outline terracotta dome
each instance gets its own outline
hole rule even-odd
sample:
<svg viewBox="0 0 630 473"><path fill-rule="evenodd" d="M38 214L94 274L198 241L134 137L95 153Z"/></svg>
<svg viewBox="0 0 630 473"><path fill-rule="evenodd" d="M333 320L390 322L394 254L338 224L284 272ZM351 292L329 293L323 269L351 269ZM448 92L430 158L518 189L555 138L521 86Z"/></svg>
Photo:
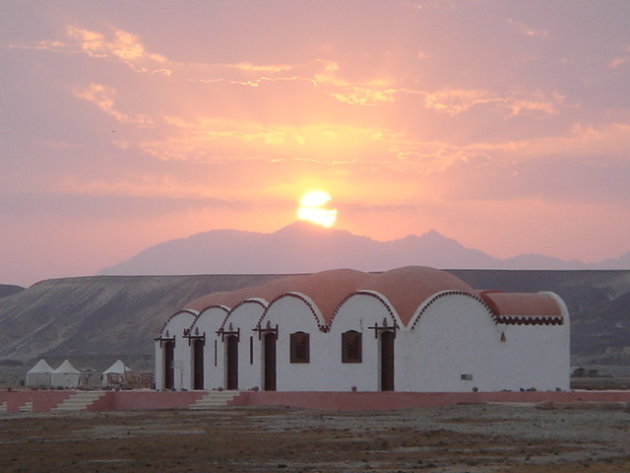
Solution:
<svg viewBox="0 0 630 473"><path fill-rule="evenodd" d="M372 274L359 289L375 291L385 296L396 310L403 324L407 325L421 303L433 295L446 290L473 292L472 288L466 283L448 272L427 267L413 266L408 266L388 271L384 273Z"/></svg>
<svg viewBox="0 0 630 473"><path fill-rule="evenodd" d="M243 300L249 298L251 293L257 288L255 287L247 287L232 291L218 292L212 293L198 298L186 304L184 308L200 312L212 306L224 306L231 308L235 306Z"/></svg>
<svg viewBox="0 0 630 473"><path fill-rule="evenodd" d="M547 294L541 293L507 293L492 291L480 291L479 295L491 308L494 316L510 316L514 315L523 316L561 316L561 309L556 301Z"/></svg>
<svg viewBox="0 0 630 473"><path fill-rule="evenodd" d="M348 269L336 269L307 275L289 276L276 279L260 286L244 288L229 292L215 293L196 299L185 306L189 309L200 311L210 306L222 305L231 308L244 300L251 298L261 298L271 302L283 295L291 293L300 293L312 299L321 312L325 323L329 323L340 304L349 296L359 291L375 291L386 297L401 317L402 322L406 325L419 305L430 296L441 291L450 290L473 292L472 288L462 280L447 272L431 268L418 266L409 266L380 273L369 273Z"/></svg>

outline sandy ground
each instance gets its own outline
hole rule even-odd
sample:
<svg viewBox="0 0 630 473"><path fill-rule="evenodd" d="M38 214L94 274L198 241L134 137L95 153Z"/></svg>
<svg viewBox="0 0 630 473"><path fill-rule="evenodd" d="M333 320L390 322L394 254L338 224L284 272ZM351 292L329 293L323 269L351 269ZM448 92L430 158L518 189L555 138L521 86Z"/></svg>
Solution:
<svg viewBox="0 0 630 473"><path fill-rule="evenodd" d="M175 472L437 472L460 473L524 472L588 473L630 472L630 408L626 405L539 406L498 404L353 413L278 408L224 408L206 411L148 411L35 415L27 414L3 415L0 419L0 472L10 472Z"/></svg>

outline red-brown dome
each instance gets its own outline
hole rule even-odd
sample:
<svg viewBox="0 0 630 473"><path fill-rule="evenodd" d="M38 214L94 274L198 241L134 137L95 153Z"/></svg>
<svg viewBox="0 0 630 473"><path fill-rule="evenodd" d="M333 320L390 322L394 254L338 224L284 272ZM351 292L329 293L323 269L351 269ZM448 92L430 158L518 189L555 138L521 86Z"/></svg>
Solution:
<svg viewBox="0 0 630 473"><path fill-rule="evenodd" d="M508 293L489 291L482 291L478 293L482 299L489 305L496 316L510 315L529 316L562 316L560 307L554 299L548 295L543 293Z"/></svg>
<svg viewBox="0 0 630 473"><path fill-rule="evenodd" d="M247 298L261 298L270 302L282 295L295 292L303 294L313 300L321 312L325 323L329 323L338 307L347 297L358 291L375 291L386 297L398 313L406 325L419 305L433 294L447 290L455 290L473 292L472 288L462 280L447 272L431 268L418 266L409 266L380 273L369 273L348 269L340 269L325 271L309 275L290 276L276 279L260 286L240 289L235 291L210 294L190 302L186 307L193 310L200 311L212 305L224 305L231 308Z"/></svg>
<svg viewBox="0 0 630 473"><path fill-rule="evenodd" d="M434 294L448 290L473 292L472 288L466 283L448 272L427 267L408 266L372 275L360 289L375 291L386 297L398 313L403 324L407 325L421 303Z"/></svg>

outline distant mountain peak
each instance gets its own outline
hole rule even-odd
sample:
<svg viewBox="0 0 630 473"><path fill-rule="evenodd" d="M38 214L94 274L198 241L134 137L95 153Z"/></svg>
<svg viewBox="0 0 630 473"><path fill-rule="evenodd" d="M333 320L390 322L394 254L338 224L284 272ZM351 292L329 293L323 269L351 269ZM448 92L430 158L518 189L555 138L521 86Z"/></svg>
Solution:
<svg viewBox="0 0 630 473"><path fill-rule="evenodd" d="M288 274L313 272L343 267L366 271L381 271L412 264L446 269L585 269L586 265L578 261L565 261L541 255L525 255L507 259L496 258L479 250L467 247L433 229L421 235L409 235L405 238L387 241L379 241L335 228L328 228L305 221L296 221L272 233L262 233L223 229L204 232L182 239L167 241L146 249L125 262L104 270L101 274L115 275L220 274ZM609 267L630 266L626 257L606 262Z"/></svg>
<svg viewBox="0 0 630 473"><path fill-rule="evenodd" d="M422 237L431 238L442 238L446 239L448 237L446 237L437 231L433 229L432 229L422 234Z"/></svg>
<svg viewBox="0 0 630 473"><path fill-rule="evenodd" d="M274 234L303 233L307 232L312 233L316 232L321 233L331 233L341 231L333 228L327 228L317 224L306 221L298 220L286 226L281 228L273 233Z"/></svg>

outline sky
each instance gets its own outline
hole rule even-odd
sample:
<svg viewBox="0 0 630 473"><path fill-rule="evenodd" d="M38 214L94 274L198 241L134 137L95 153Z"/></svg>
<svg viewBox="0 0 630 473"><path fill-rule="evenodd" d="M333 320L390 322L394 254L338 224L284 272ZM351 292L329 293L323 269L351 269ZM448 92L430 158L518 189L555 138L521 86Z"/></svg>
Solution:
<svg viewBox="0 0 630 473"><path fill-rule="evenodd" d="M594 262L630 252L630 3L626 0L371 0L57 1L5 0L0 23L0 283L27 285L48 278L89 275L126 259L154 244L206 231L225 228L270 233L294 222L301 195L310 190L326 190L337 213L336 228L384 241L433 230L500 259L530 253Z"/></svg>

